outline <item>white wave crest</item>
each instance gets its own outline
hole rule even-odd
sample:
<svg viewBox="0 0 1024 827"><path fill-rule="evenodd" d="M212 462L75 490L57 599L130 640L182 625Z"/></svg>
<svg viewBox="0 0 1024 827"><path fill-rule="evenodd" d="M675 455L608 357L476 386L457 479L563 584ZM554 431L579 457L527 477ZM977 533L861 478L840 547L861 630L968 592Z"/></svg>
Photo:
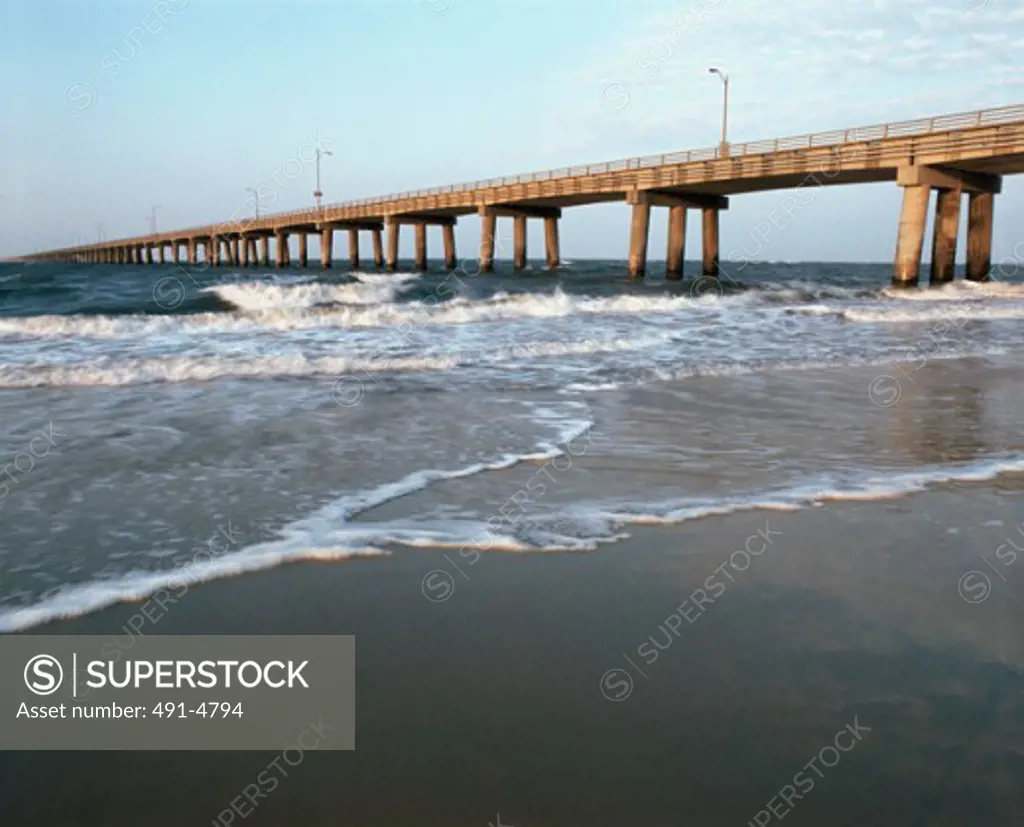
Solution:
<svg viewBox="0 0 1024 827"><path fill-rule="evenodd" d="M0 318L0 334L40 337L86 336L103 339L175 335L203 335L246 332L307 330L328 328L425 327L588 315L661 315L690 310L715 311L717 303L725 301L714 297L655 297L628 295L612 297L572 296L559 289L550 294L499 294L484 300L454 299L443 303L371 301L371 292L378 290L377 299L393 288L385 286L361 293L356 285L300 285L286 288L275 285L225 285L210 289L234 305L249 303L242 313L213 313L173 316L43 316ZM273 290L288 294L279 297Z"/></svg>
<svg viewBox="0 0 1024 827"><path fill-rule="evenodd" d="M664 343L665 336L646 336L638 339L544 343L488 350L482 349L434 356L385 358L307 357L301 355L232 358L214 357L172 357L107 360L101 364L78 365L54 364L0 365L0 387L17 388L67 386L121 386L156 383L198 382L229 378L234 379L366 375L386 373L435 372L465 367L490 365L506 367L510 361L565 356L577 356L638 350Z"/></svg>
<svg viewBox="0 0 1024 827"><path fill-rule="evenodd" d="M1024 301L1024 284L1017 284L993 281L977 282L961 279L936 288L912 289L889 287L883 289L881 295L886 298L899 301L930 302L971 301L989 299L1007 299Z"/></svg>
<svg viewBox="0 0 1024 827"><path fill-rule="evenodd" d="M203 292L215 295L243 311L254 312L282 309L301 309L333 304L362 305L372 305L393 302L411 282L419 278L414 274L396 274L384 276L360 273L356 275L357 281L344 284L313 283L286 285L262 282L232 283L205 288Z"/></svg>

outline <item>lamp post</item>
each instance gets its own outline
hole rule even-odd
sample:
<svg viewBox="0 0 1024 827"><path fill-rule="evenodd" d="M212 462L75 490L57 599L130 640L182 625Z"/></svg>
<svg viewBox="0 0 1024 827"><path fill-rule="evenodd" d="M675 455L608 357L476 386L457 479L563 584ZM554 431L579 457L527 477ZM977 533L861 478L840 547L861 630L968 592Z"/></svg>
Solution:
<svg viewBox="0 0 1024 827"><path fill-rule="evenodd" d="M721 143L721 153L723 156L728 154L727 130L728 116L729 77L717 68L711 67L708 71L712 74L719 76L723 83L724 87L722 124Z"/></svg>
<svg viewBox="0 0 1024 827"><path fill-rule="evenodd" d="M150 228L151 234L156 234L156 212L160 205L154 205L151 209L150 213L146 217L150 224Z"/></svg>
<svg viewBox="0 0 1024 827"><path fill-rule="evenodd" d="M316 188L314 192L314 196L318 210L322 207L322 198L320 168L321 157L325 155L330 156L333 154L331 151L323 150L318 147L316 150Z"/></svg>
<svg viewBox="0 0 1024 827"><path fill-rule="evenodd" d="M254 217L257 221L259 219L260 215L259 199L258 190L254 188L248 188L245 190L253 195L254 203Z"/></svg>

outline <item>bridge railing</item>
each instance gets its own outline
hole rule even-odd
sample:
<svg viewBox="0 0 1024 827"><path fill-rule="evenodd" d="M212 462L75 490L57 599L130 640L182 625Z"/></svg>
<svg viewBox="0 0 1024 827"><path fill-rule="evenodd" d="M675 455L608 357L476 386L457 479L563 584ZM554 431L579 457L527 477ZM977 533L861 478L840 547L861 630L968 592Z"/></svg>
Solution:
<svg viewBox="0 0 1024 827"><path fill-rule="evenodd" d="M1009 106L842 130L837 130L728 145L727 156L734 157L797 149L821 147L898 137L907 137L1024 120L1024 105ZM327 205L323 209L330 210L472 190L479 190L517 184L679 164L718 159L724 155L721 147L707 148L655 155L643 156L596 164L580 165L515 176L498 177L453 185L408 191L391 195L370 197ZM307 209L275 214L273 218L289 218L313 212Z"/></svg>
<svg viewBox="0 0 1024 827"><path fill-rule="evenodd" d="M906 137L1024 121L1024 104L1001 107L842 130L836 130L728 145L725 151L721 146L655 155L642 156L602 163L572 166L514 176L506 176L381 196L374 196L325 205L321 208L309 208L270 214L260 218L237 222L243 230L257 224L264 227L267 220L277 224L282 220L315 222L331 211L472 190L483 190L510 185L571 178L599 174L714 160L724 157L739 157L791 150L822 147L899 137ZM225 225L221 223L174 231L174 236L202 235Z"/></svg>

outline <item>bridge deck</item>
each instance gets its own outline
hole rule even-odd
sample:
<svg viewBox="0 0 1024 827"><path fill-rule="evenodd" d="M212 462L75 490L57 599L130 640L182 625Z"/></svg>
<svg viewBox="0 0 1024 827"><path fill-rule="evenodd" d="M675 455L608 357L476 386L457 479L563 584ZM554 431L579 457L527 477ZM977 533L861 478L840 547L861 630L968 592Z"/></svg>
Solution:
<svg viewBox="0 0 1024 827"><path fill-rule="evenodd" d="M625 199L635 204L638 192L653 194L667 206L671 197L694 199L684 206L707 206L699 200L766 190L793 188L810 181L821 186L894 181L908 168L931 168L975 174L979 179L1024 171L1024 104L903 122L643 157L492 179L254 217L235 217L225 222L84 245L30 258L70 256L121 247L160 247L211 238L229 239L294 232L309 233L346 224L376 229L390 220L444 223L462 215L486 212L489 208L497 214L543 217L555 216L560 208Z"/></svg>

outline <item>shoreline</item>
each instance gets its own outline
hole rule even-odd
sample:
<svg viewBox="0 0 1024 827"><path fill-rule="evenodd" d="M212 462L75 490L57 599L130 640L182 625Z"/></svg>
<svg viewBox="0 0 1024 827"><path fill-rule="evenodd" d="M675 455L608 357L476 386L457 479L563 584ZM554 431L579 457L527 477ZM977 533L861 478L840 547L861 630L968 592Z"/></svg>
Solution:
<svg viewBox="0 0 1024 827"><path fill-rule="evenodd" d="M443 559L440 552L404 549L378 561L287 566L199 587L151 628L155 634L355 634L357 639L357 752L310 754L291 779L251 816L252 824L327 824L344 815L356 823L485 824L501 811L504 823L532 827L570 823L660 825L685 816L702 825L746 824L841 729L855 720L872 731L795 809L798 824L962 824L965 816L1008 827L1024 805L1014 771L1023 708L1024 644L1014 632L1024 620L1024 578L1001 584L983 604L973 606L956 593L960 576L978 564L963 538L972 531L987 551L1021 519L1020 489L961 484L885 503L845 503L768 516L775 544L752 560L698 615L677 610L698 588L713 593L707 578L764 527L765 514L743 513L667 527L637 529L630 540L589 554L485 555L447 601L430 602L421 581ZM246 753L20 754L0 757L0 791L17 824L102 823L107 827L209 823L273 756ZM119 634L139 605L122 605L76 620L55 623L28 634ZM603 679L612 670L629 670L627 655L638 666L628 698L608 700L618 684ZM62 797L45 795L46 778L62 777ZM187 797L164 782L171 775L187 786Z"/></svg>

